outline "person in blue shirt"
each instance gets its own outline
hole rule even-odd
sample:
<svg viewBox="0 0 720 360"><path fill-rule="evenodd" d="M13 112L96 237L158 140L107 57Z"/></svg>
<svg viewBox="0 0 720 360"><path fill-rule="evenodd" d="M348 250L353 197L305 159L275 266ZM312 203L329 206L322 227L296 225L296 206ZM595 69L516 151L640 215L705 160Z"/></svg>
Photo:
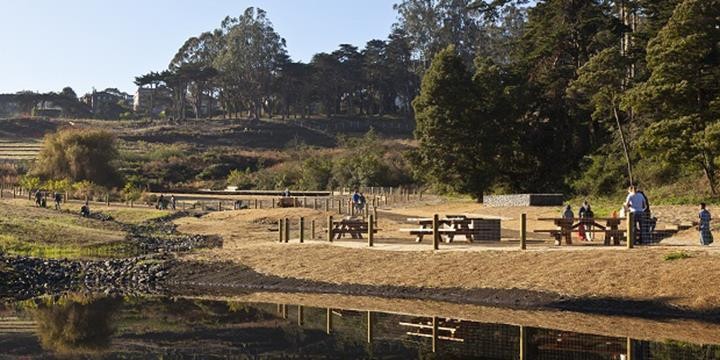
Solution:
<svg viewBox="0 0 720 360"><path fill-rule="evenodd" d="M709 245L713 243L713 237L711 231L710 223L711 219L711 214L706 208L706 204L701 202L700 206L699 219L699 224L698 228L700 233L700 241L701 245L705 246Z"/></svg>

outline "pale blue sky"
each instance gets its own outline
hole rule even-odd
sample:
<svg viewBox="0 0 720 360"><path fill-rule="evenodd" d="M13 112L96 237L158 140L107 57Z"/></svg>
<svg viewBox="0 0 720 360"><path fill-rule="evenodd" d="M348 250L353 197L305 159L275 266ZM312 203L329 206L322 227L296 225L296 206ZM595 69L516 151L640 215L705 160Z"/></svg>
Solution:
<svg viewBox="0 0 720 360"><path fill-rule="evenodd" d="M2 39L0 55L0 94L22 90L44 91L59 91L65 86L71 86L80 95L94 88L117 87L123 91L134 92L133 77L153 70L164 70L171 58L187 38L218 27L225 15L238 16L250 5L266 10L275 28L287 41L287 50L294 60L308 61L316 52L333 51L340 43L349 43L361 47L369 40L386 38L397 16L392 8L396 0L120 0L0 0L0 35Z"/></svg>

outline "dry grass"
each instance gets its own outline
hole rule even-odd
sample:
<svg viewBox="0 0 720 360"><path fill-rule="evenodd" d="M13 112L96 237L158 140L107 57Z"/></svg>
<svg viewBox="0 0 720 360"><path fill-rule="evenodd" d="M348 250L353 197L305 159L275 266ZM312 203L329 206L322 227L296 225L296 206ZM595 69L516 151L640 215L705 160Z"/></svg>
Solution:
<svg viewBox="0 0 720 360"><path fill-rule="evenodd" d="M670 247L641 248L630 251L620 248L587 247L557 248L550 246L538 246L527 252L513 250L493 251L481 247L472 251L427 251L427 245L418 245L406 234L384 231L378 241L403 242L405 251L385 251L363 247L351 248L315 242L310 244L277 244L277 232L270 232L280 218L304 216L324 224L326 213L306 209L262 209L210 214L202 219L190 218L178 220L181 231L224 236L225 244L223 249L202 251L188 258L210 261L232 261L249 266L260 273L335 283L445 288L455 287L466 288L526 289L555 292L574 296L664 300L670 303L698 309L720 308L720 294L716 285L720 280L720 253L713 248L684 247L691 258L665 262L664 257L676 248ZM527 212L530 219L557 214L558 208L485 208L468 200L431 203L414 207L392 209L393 213L409 216L426 216L432 213L463 213L503 217L503 228L517 229L519 213ZM380 228L387 230L398 229L403 224L381 217ZM532 220L529 227L548 225ZM679 217L682 212L675 209L672 213ZM454 245L443 247L452 249Z"/></svg>

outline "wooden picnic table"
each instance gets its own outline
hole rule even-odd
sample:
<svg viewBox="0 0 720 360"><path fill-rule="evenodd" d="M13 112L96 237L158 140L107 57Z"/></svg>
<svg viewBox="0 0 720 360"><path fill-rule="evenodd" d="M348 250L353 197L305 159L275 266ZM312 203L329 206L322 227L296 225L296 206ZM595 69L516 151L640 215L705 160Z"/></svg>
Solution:
<svg viewBox="0 0 720 360"><path fill-rule="evenodd" d="M339 240L346 235L350 235L352 239L361 239L364 237L361 235L368 233L368 221L352 219L342 219L344 220L333 221L331 230L334 238ZM378 229L373 229L374 234L378 232Z"/></svg>
<svg viewBox="0 0 720 360"><path fill-rule="evenodd" d="M553 230L534 230L534 232L541 233L548 233L555 237L556 245L561 245L561 239L565 238L566 245L572 245L572 232L581 226L590 226L594 229L585 231L596 233L605 233L604 245L610 245L610 240L615 245L620 245L620 241L624 239L626 230L618 228L624 219L615 217L605 218L600 217L588 218L538 218L537 221L552 221L557 228Z"/></svg>
<svg viewBox="0 0 720 360"><path fill-rule="evenodd" d="M448 215L447 217L439 219L438 220L439 231L441 235L446 237L445 242L451 243L456 235L464 235L467 241L473 243L472 236L479 231L470 228L470 224L476 220L482 220L482 218L473 218L460 215ZM416 242L422 242L424 235L432 235L433 218L408 218L407 221L418 224L421 228L409 229L401 229L401 231L408 232L412 235L416 235Z"/></svg>

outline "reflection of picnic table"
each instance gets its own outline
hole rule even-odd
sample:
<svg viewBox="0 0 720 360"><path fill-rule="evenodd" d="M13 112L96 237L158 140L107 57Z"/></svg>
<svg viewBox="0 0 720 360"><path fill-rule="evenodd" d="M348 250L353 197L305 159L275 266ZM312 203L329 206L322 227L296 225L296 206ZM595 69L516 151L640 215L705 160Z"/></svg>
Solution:
<svg viewBox="0 0 720 360"><path fill-rule="evenodd" d="M619 245L621 240L625 238L625 234L626 230L620 229L619 226L623 218L539 218L538 221L552 221L557 228L552 230L533 230L537 233L548 233L554 237L556 245L560 245L563 237L567 245L572 245L572 232L578 229L581 225L585 227L585 231L595 233L605 233L604 245L610 245L611 239L614 245Z"/></svg>
<svg viewBox="0 0 720 360"><path fill-rule="evenodd" d="M344 220L334 221L333 220L331 229L333 238L340 239L346 235L350 235L351 239L361 239L364 237L361 235L368 233L368 221L359 220L353 219L342 219ZM377 233L378 229L374 228L372 233Z"/></svg>
<svg viewBox="0 0 720 360"><path fill-rule="evenodd" d="M500 240L499 225L500 220L468 217L461 215L447 215L447 217L438 219L438 231L440 235L445 237L447 243L451 243L455 236L464 236L467 241L473 243L473 237L486 239L491 238L494 240ZM419 225L419 228L405 229L400 229L400 231L409 233L416 236L416 242L421 242L424 236L433 234L433 218L408 218L407 221ZM494 224L483 224L487 222L491 222ZM488 236L489 231L493 233Z"/></svg>

